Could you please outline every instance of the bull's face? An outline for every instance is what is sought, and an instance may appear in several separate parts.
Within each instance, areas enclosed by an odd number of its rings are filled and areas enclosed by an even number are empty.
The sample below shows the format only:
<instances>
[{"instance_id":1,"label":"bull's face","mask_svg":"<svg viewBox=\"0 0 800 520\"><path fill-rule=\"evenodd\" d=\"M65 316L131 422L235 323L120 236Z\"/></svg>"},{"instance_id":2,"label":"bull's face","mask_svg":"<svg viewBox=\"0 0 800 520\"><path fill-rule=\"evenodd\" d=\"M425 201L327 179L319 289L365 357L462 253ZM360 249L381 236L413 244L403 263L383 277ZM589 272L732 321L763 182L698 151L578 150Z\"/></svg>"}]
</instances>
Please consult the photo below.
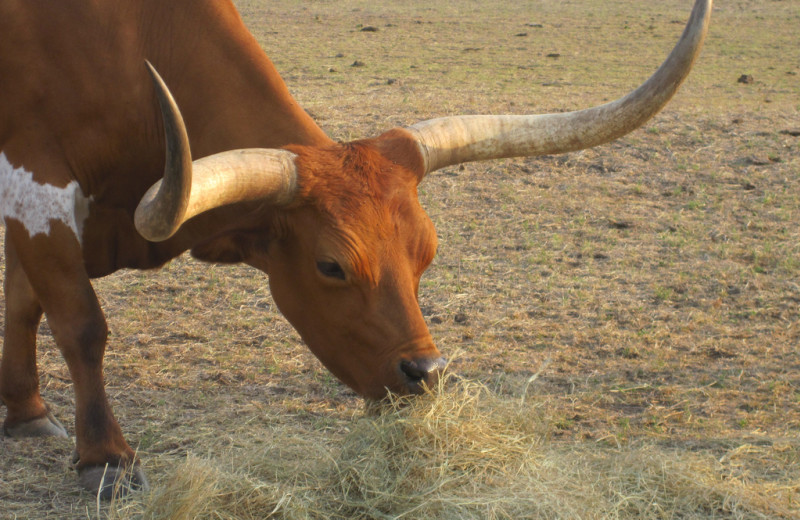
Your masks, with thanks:
<instances>
[{"instance_id":1,"label":"bull's face","mask_svg":"<svg viewBox=\"0 0 800 520\"><path fill-rule=\"evenodd\" d=\"M435 229L417 200L417 175L381 156L369 143L356 143L327 150L297 150L298 181L301 188L296 203L277 214L274 236L263 253L248 259L249 263L267 272L273 296L281 311L298 331L312 351L338 378L363 396L377 398L385 396L387 389L399 393L416 393L435 382L445 364L430 335L417 301L420 277L433 259L437 245Z\"/></svg>"},{"instance_id":2,"label":"bull's face","mask_svg":"<svg viewBox=\"0 0 800 520\"><path fill-rule=\"evenodd\" d=\"M192 161L186 131L174 100L157 74L152 70L164 117L169 156L164 178L144 196L136 212L136 226L145 237L159 241L170 237L191 217L227 207L222 228L194 245L191 253L206 260L247 262L267 273L275 302L315 354L336 376L366 398L382 398L390 391L403 394L419 393L436 383L446 363L434 345L416 300L421 276L434 257L437 243L433 225L417 201L417 185L425 173L418 145L410 132L390 132L373 140L323 147L290 147L286 150L257 149L232 151ZM249 204L247 212L229 211L238 203Z\"/></svg>"}]
</instances>

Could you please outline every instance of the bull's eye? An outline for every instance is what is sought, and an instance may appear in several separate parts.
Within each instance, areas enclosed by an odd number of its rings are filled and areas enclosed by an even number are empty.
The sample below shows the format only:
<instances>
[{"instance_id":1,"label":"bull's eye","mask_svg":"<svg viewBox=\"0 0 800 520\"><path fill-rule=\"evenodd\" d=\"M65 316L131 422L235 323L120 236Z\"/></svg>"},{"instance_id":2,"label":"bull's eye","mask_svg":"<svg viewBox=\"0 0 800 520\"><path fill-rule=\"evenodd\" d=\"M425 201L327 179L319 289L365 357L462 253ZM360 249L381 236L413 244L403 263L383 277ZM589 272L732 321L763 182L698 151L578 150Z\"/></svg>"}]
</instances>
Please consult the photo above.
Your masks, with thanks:
<instances>
[{"instance_id":1,"label":"bull's eye","mask_svg":"<svg viewBox=\"0 0 800 520\"><path fill-rule=\"evenodd\" d=\"M342 280L346 280L346 275L344 271L338 263L333 261L317 261L317 268L322 275L326 277L331 278Z\"/></svg>"}]
</instances>

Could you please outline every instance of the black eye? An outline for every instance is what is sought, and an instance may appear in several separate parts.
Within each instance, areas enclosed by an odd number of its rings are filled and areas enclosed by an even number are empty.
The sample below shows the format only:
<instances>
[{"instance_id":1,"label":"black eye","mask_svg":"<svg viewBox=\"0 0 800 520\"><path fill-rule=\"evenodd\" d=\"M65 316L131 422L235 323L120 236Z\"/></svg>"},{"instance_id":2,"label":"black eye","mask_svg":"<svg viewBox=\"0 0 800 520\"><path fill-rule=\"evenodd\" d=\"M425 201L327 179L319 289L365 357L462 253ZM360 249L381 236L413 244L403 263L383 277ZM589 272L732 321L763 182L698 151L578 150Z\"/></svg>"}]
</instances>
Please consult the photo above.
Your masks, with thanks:
<instances>
[{"instance_id":1,"label":"black eye","mask_svg":"<svg viewBox=\"0 0 800 520\"><path fill-rule=\"evenodd\" d=\"M338 263L331 261L318 261L316 265L320 273L326 277L333 278L341 280L345 280L346 276L344 271Z\"/></svg>"}]
</instances>

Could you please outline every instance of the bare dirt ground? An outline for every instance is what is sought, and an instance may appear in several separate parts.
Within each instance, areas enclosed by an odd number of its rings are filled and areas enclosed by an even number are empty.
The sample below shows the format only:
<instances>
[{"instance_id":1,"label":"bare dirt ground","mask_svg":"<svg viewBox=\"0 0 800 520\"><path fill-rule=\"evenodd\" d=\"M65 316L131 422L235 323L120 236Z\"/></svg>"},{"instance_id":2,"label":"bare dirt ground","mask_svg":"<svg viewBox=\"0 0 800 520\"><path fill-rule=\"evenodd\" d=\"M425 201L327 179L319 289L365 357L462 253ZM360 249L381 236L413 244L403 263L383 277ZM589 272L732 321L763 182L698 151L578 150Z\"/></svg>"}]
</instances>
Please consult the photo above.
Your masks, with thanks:
<instances>
[{"instance_id":1,"label":"bare dirt ground","mask_svg":"<svg viewBox=\"0 0 800 520\"><path fill-rule=\"evenodd\" d=\"M800 32L800 1L718 1L703 54L676 99L644 128L607 146L565 155L470 164L435 172L421 186L421 200L437 227L441 248L421 284L420 302L432 333L460 376L484 384L497 398L536 403L546 442L568 449L614 450L644 445L663 454L700 454L723 465L725 474L771 491L762 498L776 509L726 509L724 496L715 510L696 511L695 518L800 518ZM302 105L337 139L350 140L436 116L469 113L538 113L578 109L615 99L643 81L661 62L679 36L690 9L690 1L470 1L437 2L237 0L241 13ZM313 437L333 452L363 414L362 402L318 364L274 307L263 275L249 268L208 266L183 256L158 272L121 272L95 282L112 330L106 360L107 387L120 422L157 487L188 454L214 461L225 454L268 444L277 430L282 441L302 447ZM94 498L79 491L69 463L70 443L0 440L0 518L96 518ZM39 352L43 394L71 432L73 400L69 375L45 324L41 327Z\"/></svg>"}]
</instances>

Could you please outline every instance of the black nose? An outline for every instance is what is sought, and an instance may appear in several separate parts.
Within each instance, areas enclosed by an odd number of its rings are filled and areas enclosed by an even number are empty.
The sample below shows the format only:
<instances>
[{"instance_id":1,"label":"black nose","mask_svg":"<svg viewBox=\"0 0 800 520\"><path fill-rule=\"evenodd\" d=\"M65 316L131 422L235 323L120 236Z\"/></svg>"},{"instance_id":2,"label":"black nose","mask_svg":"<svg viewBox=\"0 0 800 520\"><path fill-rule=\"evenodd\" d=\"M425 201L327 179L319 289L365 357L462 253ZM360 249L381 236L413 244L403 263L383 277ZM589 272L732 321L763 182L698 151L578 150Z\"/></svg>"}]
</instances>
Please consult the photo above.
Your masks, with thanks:
<instances>
[{"instance_id":1,"label":"black nose","mask_svg":"<svg viewBox=\"0 0 800 520\"><path fill-rule=\"evenodd\" d=\"M401 371L406 378L407 384L411 393L422 393L425 386L429 389L434 388L438 381L446 366L447 360L443 357L437 358L423 358L401 361L400 366Z\"/></svg>"}]
</instances>

